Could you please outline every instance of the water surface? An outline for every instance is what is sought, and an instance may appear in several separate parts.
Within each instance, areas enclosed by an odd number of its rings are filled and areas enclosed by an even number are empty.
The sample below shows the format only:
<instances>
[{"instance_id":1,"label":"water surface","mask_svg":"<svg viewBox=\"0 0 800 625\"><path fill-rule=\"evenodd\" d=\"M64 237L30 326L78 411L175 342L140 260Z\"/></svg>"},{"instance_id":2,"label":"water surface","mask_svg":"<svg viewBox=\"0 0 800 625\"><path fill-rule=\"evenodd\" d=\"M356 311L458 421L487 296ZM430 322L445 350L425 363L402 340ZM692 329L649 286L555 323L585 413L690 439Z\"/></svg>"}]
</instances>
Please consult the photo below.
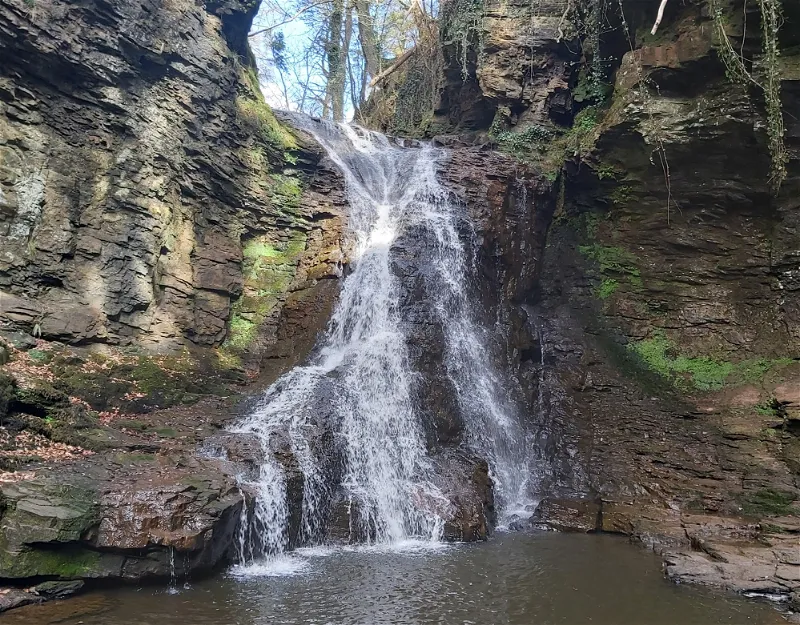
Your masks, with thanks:
<instances>
[{"instance_id":1,"label":"water surface","mask_svg":"<svg viewBox=\"0 0 800 625\"><path fill-rule=\"evenodd\" d=\"M240 577L229 575L197 583L172 595L163 587L90 594L73 600L23 609L3 616L3 625L222 625L613 625L776 625L786 622L771 606L696 587L674 585L663 578L658 557L613 536L505 533L481 544L421 548L413 544L398 551L368 549L307 551L289 556L280 566L262 568L260 576Z\"/></svg>"}]
</instances>

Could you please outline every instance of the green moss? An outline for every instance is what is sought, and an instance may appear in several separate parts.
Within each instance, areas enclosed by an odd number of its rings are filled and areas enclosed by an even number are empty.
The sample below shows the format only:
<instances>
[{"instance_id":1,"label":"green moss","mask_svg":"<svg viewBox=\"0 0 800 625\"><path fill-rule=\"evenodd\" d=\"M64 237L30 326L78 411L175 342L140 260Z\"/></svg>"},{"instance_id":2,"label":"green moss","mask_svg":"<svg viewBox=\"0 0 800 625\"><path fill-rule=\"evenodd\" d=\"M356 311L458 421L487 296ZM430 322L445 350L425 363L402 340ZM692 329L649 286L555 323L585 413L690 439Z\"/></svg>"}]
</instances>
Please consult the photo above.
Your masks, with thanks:
<instances>
[{"instance_id":1,"label":"green moss","mask_svg":"<svg viewBox=\"0 0 800 625\"><path fill-rule=\"evenodd\" d=\"M235 350L243 350L252 343L256 336L258 326L257 324L242 317L238 314L234 313L231 318L229 325L229 332L226 341L226 346Z\"/></svg>"},{"instance_id":2,"label":"green moss","mask_svg":"<svg viewBox=\"0 0 800 625\"><path fill-rule=\"evenodd\" d=\"M47 412L53 409L65 408L69 406L69 396L64 391L47 381L42 379L33 381L33 386L17 389L15 403L18 407L24 411L33 411L33 415L39 412Z\"/></svg>"},{"instance_id":3,"label":"green moss","mask_svg":"<svg viewBox=\"0 0 800 625\"><path fill-rule=\"evenodd\" d=\"M295 276L298 262L306 247L307 239L305 231L293 231L288 239L277 241L264 237L254 237L243 246L243 273L245 280L243 295L235 302L229 324L229 332L223 347L236 353L246 350L258 336L258 328L279 302L281 296L287 292Z\"/></svg>"},{"instance_id":4,"label":"green moss","mask_svg":"<svg viewBox=\"0 0 800 625\"><path fill-rule=\"evenodd\" d=\"M296 212L301 205L302 187L297 177L282 175L273 175L273 202L288 212Z\"/></svg>"},{"instance_id":5,"label":"green moss","mask_svg":"<svg viewBox=\"0 0 800 625\"><path fill-rule=\"evenodd\" d=\"M749 360L735 363L706 356L691 357L677 353L677 349L663 333L658 331L650 338L631 343L629 347L644 363L648 368L673 381L676 385L682 386L688 378L694 388L705 391L718 390L727 385L732 386L759 381L771 368L794 362L789 359L781 359L771 360L765 359Z\"/></svg>"},{"instance_id":6,"label":"green moss","mask_svg":"<svg viewBox=\"0 0 800 625\"><path fill-rule=\"evenodd\" d=\"M612 278L617 277L626 277L632 286L637 289L643 288L643 284L639 270L636 266L637 258L632 254L621 248L613 246L604 246L597 243L579 247L579 251L585 256L598 264L600 272L606 277Z\"/></svg>"},{"instance_id":7,"label":"green moss","mask_svg":"<svg viewBox=\"0 0 800 625\"><path fill-rule=\"evenodd\" d=\"M167 427L163 428L159 428L154 431L158 434L158 436L166 438L173 438L178 434L175 429Z\"/></svg>"},{"instance_id":8,"label":"green moss","mask_svg":"<svg viewBox=\"0 0 800 625\"><path fill-rule=\"evenodd\" d=\"M293 150L297 148L297 144L293 135L278 121L269 105L264 100L256 70L251 67L242 67L240 74L241 80L244 87L244 94L237 97L236 106L237 115L244 126L273 146L283 151Z\"/></svg>"},{"instance_id":9,"label":"green moss","mask_svg":"<svg viewBox=\"0 0 800 625\"><path fill-rule=\"evenodd\" d=\"M52 353L47 351L36 349L30 349L27 353L31 360L38 364L42 364L47 363L51 361L53 357Z\"/></svg>"},{"instance_id":10,"label":"green moss","mask_svg":"<svg viewBox=\"0 0 800 625\"><path fill-rule=\"evenodd\" d=\"M730 362L724 361L718 361L708 357L688 358L684 356L680 356L672 362L672 371L679 373L684 373L690 375L694 386L701 390L715 390L721 388L725 385L726 381L734 369L734 365Z\"/></svg>"},{"instance_id":11,"label":"green moss","mask_svg":"<svg viewBox=\"0 0 800 625\"><path fill-rule=\"evenodd\" d=\"M632 343L629 347L643 360L647 367L663 376L673 379L679 386L684 378L678 377L674 374L683 374L689 377L694 387L701 390L715 390L723 387L735 367L731 362L718 361L708 357L691 358L686 356L671 357L670 352L674 351L673 345L663 333L656 333L652 338Z\"/></svg>"},{"instance_id":12,"label":"green moss","mask_svg":"<svg viewBox=\"0 0 800 625\"><path fill-rule=\"evenodd\" d=\"M629 348L639 356L648 368L666 377L672 377L672 360L667 353L671 346L669 339L661 333L657 333L651 338L642 340L630 344Z\"/></svg>"},{"instance_id":13,"label":"green moss","mask_svg":"<svg viewBox=\"0 0 800 625\"><path fill-rule=\"evenodd\" d=\"M50 550L31 548L25 548L17 552L0 551L0 576L11 578L48 577L57 577L61 579L72 579L97 576L101 568L101 553L67 546L63 546L57 550Z\"/></svg>"},{"instance_id":14,"label":"green moss","mask_svg":"<svg viewBox=\"0 0 800 625\"><path fill-rule=\"evenodd\" d=\"M737 365L736 372L736 378L738 383L757 383L761 381L767 373L774 369L778 369L793 364L794 360L790 358L783 358L773 359L759 358L741 362Z\"/></svg>"},{"instance_id":15,"label":"green moss","mask_svg":"<svg viewBox=\"0 0 800 625\"><path fill-rule=\"evenodd\" d=\"M608 278L604 278L601 283L596 292L598 298L602 300L608 299L618 289L619 285L618 281L614 279Z\"/></svg>"},{"instance_id":16,"label":"green moss","mask_svg":"<svg viewBox=\"0 0 800 625\"><path fill-rule=\"evenodd\" d=\"M281 254L272 244L259 240L253 240L243 247L243 255L245 259L255 260L262 258L277 258L281 256Z\"/></svg>"},{"instance_id":17,"label":"green moss","mask_svg":"<svg viewBox=\"0 0 800 625\"><path fill-rule=\"evenodd\" d=\"M798 497L795 493L787 491L775 489L764 489L753 493L747 494L742 501L742 508L746 513L756 515L779 516L785 515L791 513L791 504L796 501Z\"/></svg>"}]
</instances>

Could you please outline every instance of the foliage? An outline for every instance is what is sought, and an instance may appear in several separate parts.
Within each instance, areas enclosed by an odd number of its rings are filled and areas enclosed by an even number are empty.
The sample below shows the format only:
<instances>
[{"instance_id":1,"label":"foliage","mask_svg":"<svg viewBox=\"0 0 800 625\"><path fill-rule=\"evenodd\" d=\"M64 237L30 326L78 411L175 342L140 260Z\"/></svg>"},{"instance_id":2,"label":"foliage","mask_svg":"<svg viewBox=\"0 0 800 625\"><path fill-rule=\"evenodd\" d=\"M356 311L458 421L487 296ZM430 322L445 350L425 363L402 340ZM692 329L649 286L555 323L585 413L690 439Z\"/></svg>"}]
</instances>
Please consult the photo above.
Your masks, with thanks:
<instances>
[{"instance_id":1,"label":"foliage","mask_svg":"<svg viewBox=\"0 0 800 625\"><path fill-rule=\"evenodd\" d=\"M550 140L554 134L553 130L541 125L533 125L521 132L503 131L493 136L501 148L512 153L519 154L530 151L532 148L541 147L543 142Z\"/></svg>"},{"instance_id":2,"label":"foliage","mask_svg":"<svg viewBox=\"0 0 800 625\"><path fill-rule=\"evenodd\" d=\"M609 198L614 205L623 205L630 201L632 197L632 188L627 185L621 185L614 188L609 194Z\"/></svg>"},{"instance_id":3,"label":"foliage","mask_svg":"<svg viewBox=\"0 0 800 625\"><path fill-rule=\"evenodd\" d=\"M350 111L358 114L366 102L370 89L370 82L406 51L419 43L432 19L436 3L429 0L414 1L411 6L402 0L262 0L249 40L262 71L262 79L270 88L270 100L280 100L280 107L329 118L349 117Z\"/></svg>"},{"instance_id":4,"label":"foliage","mask_svg":"<svg viewBox=\"0 0 800 625\"><path fill-rule=\"evenodd\" d=\"M604 300L608 299L618 289L619 285L618 280L611 278L604 278L601 283L597 290L596 294L599 299Z\"/></svg>"},{"instance_id":5,"label":"foliage","mask_svg":"<svg viewBox=\"0 0 800 625\"><path fill-rule=\"evenodd\" d=\"M781 415L781 404L773 397L755 406L755 410L758 415L768 417L777 417Z\"/></svg>"},{"instance_id":6,"label":"foliage","mask_svg":"<svg viewBox=\"0 0 800 625\"><path fill-rule=\"evenodd\" d=\"M442 6L440 17L440 24L442 41L446 46L455 44L463 81L469 77L469 61L470 51L481 48L483 39L483 21L485 14L485 0L451 0Z\"/></svg>"},{"instance_id":7,"label":"foliage","mask_svg":"<svg viewBox=\"0 0 800 625\"><path fill-rule=\"evenodd\" d=\"M602 73L592 69L582 68L579 72L577 85L572 89L572 94L574 101L582 104L587 103L600 104L606 101L610 97L613 92L613 86L602 77Z\"/></svg>"},{"instance_id":8,"label":"foliage","mask_svg":"<svg viewBox=\"0 0 800 625\"><path fill-rule=\"evenodd\" d=\"M31 360L36 363L46 363L52 360L53 356L50 352L38 349L32 349L28 351L28 355Z\"/></svg>"},{"instance_id":9,"label":"foliage","mask_svg":"<svg viewBox=\"0 0 800 625\"><path fill-rule=\"evenodd\" d=\"M666 354L672 347L670 340L662 333L658 332L651 338L642 340L630 344L629 348L640 357L649 368L665 377L671 377L673 372L672 365L672 359Z\"/></svg>"},{"instance_id":10,"label":"foliage","mask_svg":"<svg viewBox=\"0 0 800 625\"><path fill-rule=\"evenodd\" d=\"M598 264L601 273L619 276L626 276L632 285L638 289L642 286L640 270L636 267L637 259L633 254L619 247L611 246L604 246L596 243L591 245L580 246L579 251L585 256Z\"/></svg>"},{"instance_id":11,"label":"foliage","mask_svg":"<svg viewBox=\"0 0 800 625\"><path fill-rule=\"evenodd\" d=\"M671 363L672 371L689 375L695 387L701 390L712 390L722 388L734 369L733 363L726 361L718 361L706 356L695 358L691 358L684 356L680 356Z\"/></svg>"},{"instance_id":12,"label":"foliage","mask_svg":"<svg viewBox=\"0 0 800 625\"><path fill-rule=\"evenodd\" d=\"M671 380L680 387L688 377L695 389L707 391L718 390L727 385L736 385L755 382L762 378L770 369L794 362L789 359L778 359L774 360L762 359L748 360L736 363L705 356L691 357L676 353L677 349L662 331L657 331L649 338L631 343L628 348L639 356L648 368Z\"/></svg>"},{"instance_id":13,"label":"foliage","mask_svg":"<svg viewBox=\"0 0 800 625\"><path fill-rule=\"evenodd\" d=\"M785 367L795 362L790 358L783 358L773 359L759 358L740 362L736 369L736 373L737 381L744 384L749 384L756 383L763 379L766 374L773 369Z\"/></svg>"},{"instance_id":14,"label":"foliage","mask_svg":"<svg viewBox=\"0 0 800 625\"><path fill-rule=\"evenodd\" d=\"M620 176L620 172L616 170L613 166L607 165L600 165L595 168L595 172L599 180L610 179L615 179Z\"/></svg>"}]
</instances>

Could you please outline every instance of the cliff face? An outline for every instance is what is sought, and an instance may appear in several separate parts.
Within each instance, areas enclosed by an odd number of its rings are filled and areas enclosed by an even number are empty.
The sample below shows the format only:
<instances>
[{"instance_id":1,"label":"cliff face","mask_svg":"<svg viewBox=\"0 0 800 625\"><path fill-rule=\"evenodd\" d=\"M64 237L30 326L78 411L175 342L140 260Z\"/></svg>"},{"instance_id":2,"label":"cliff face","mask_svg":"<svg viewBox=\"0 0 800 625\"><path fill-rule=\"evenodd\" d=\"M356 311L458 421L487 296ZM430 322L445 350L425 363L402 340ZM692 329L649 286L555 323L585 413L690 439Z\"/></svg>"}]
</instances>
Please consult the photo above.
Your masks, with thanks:
<instances>
[{"instance_id":1,"label":"cliff face","mask_svg":"<svg viewBox=\"0 0 800 625\"><path fill-rule=\"evenodd\" d=\"M290 287L304 299L303 289L323 290L316 281L337 275L341 195L330 191L339 185L333 172L319 167L318 149L288 132L262 102L253 69L248 68L246 34L259 3L247 1L206 2L64 2L8 0L0 4L0 43L5 51L0 87L0 290L0 319L29 332L36 326L42 337L80 345L103 343L169 351L198 346L218 346L227 338L237 349L261 336L268 344L293 330L279 319ZM251 296L257 289L270 295L256 307Z\"/></svg>"},{"instance_id":2,"label":"cliff face","mask_svg":"<svg viewBox=\"0 0 800 625\"><path fill-rule=\"evenodd\" d=\"M262 385L302 358L326 323L341 273L342 181L311 138L288 130L262 101L246 38L259 2L230 0L208 2L152 0L53 1L1 0L0 9L0 299L0 578L11 584L46 581L36 592L2 594L0 609L76 591L87 578L139 579L170 575L170 553L180 552L177 574L209 570L229 560L242 509L251 496L240 492L235 479L242 466L197 453L197 447L237 414L244 383L260 375Z\"/></svg>"},{"instance_id":3,"label":"cliff face","mask_svg":"<svg viewBox=\"0 0 800 625\"><path fill-rule=\"evenodd\" d=\"M785 181L775 193L764 91L730 82L721 55L718 14L729 37L764 66L759 11L740 2L699 2L669 2L657 35L649 35L656 11L636 2L450 2L442 6L440 93L429 110L419 112L412 134L434 136L459 133L511 154L520 162L543 172L561 190L555 206L528 213L524 232L545 232L515 252L520 230L508 233L522 204L507 204L490 220L480 221L484 241L482 269L495 287L485 300L495 303L508 339L508 363L521 380L541 455L539 521L563 529L616 531L635 536L666 554L670 575L742 591L761 591L797 597L797 580L785 573L795 560L788 553L796 537L799 489L798 336L800 237L800 127L793 111L800 109L800 75L796 72L800 15L792 3L783 2L785 20L778 42L784 53L778 62L787 157ZM409 70L397 73L365 111L376 125L405 132L393 94L417 78Z\"/></svg>"}]
</instances>

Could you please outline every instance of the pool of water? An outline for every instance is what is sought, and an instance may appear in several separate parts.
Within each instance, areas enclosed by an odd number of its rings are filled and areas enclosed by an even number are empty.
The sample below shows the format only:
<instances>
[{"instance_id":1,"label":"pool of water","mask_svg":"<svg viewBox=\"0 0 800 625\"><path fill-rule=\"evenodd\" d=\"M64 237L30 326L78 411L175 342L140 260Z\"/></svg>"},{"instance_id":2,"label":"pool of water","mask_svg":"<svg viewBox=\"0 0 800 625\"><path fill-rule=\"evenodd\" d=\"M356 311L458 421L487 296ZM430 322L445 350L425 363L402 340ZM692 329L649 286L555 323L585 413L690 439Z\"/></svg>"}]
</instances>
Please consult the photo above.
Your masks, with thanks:
<instances>
[{"instance_id":1,"label":"pool of water","mask_svg":"<svg viewBox=\"0 0 800 625\"><path fill-rule=\"evenodd\" d=\"M613 536L504 533L483 544L432 546L411 543L392 550L370 548L301 551L269 565L231 572L223 576L195 583L179 580L173 590L152 587L92 593L67 601L29 607L2 616L3 625L332 625L556 625L710 625L727 624L776 625L786 622L771 606L699 588L672 584L663 578L658 557Z\"/></svg>"}]
</instances>

